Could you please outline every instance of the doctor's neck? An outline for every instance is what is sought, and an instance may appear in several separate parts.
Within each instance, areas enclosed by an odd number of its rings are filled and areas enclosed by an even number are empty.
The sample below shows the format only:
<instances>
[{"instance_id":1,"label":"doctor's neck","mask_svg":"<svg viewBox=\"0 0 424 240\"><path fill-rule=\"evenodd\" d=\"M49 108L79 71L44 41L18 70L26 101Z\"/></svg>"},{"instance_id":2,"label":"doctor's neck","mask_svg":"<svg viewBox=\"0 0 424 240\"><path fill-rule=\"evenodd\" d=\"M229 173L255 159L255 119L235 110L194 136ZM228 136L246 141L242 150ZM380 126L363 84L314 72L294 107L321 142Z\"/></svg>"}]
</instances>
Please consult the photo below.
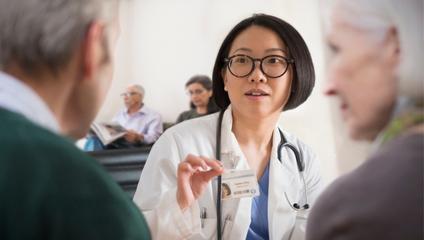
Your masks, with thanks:
<instances>
[{"instance_id":1,"label":"doctor's neck","mask_svg":"<svg viewBox=\"0 0 424 240\"><path fill-rule=\"evenodd\" d=\"M271 115L266 117L262 117L254 116L248 117L233 110L232 115L233 116L232 131L235 135L239 143L252 143L259 146L262 145L267 145L271 139L273 131L276 125L280 115Z\"/></svg>"}]
</instances>

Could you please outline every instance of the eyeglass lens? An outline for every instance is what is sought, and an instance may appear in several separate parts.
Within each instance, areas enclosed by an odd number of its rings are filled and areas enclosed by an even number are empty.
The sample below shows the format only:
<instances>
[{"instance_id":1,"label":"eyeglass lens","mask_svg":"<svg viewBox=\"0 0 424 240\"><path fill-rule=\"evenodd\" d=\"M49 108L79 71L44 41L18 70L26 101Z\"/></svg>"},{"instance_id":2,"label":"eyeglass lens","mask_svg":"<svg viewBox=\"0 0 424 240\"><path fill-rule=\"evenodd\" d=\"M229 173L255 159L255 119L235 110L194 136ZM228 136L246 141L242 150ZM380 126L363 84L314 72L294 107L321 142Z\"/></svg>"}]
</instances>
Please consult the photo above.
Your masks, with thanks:
<instances>
[{"instance_id":1,"label":"eyeglass lens","mask_svg":"<svg viewBox=\"0 0 424 240\"><path fill-rule=\"evenodd\" d=\"M287 71L289 63L287 59L281 56L273 55L265 57L261 59L255 59L249 56L245 55L236 55L229 58L228 65L230 71L234 76L239 77L246 77L254 71L255 65L255 61L260 61L260 67L264 74L269 77L274 78L282 76Z\"/></svg>"},{"instance_id":2,"label":"eyeglass lens","mask_svg":"<svg viewBox=\"0 0 424 240\"><path fill-rule=\"evenodd\" d=\"M198 95L202 94L205 90L201 89L197 89L193 90L187 91L187 94L191 96L192 95Z\"/></svg>"},{"instance_id":3,"label":"eyeglass lens","mask_svg":"<svg viewBox=\"0 0 424 240\"><path fill-rule=\"evenodd\" d=\"M137 92L124 92L126 93L122 93L121 96L124 97L128 97L138 94Z\"/></svg>"}]
</instances>

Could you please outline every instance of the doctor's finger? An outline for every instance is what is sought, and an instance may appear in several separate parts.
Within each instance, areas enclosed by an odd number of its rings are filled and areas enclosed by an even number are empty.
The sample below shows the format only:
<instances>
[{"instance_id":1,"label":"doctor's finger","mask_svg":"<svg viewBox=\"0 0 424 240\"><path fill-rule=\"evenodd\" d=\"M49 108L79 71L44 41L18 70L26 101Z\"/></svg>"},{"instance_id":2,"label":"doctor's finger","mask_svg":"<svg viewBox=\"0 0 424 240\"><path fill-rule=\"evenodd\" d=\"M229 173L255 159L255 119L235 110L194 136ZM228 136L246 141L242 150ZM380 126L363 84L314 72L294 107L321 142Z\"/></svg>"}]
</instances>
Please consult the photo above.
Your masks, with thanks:
<instances>
[{"instance_id":1,"label":"doctor's finger","mask_svg":"<svg viewBox=\"0 0 424 240\"><path fill-rule=\"evenodd\" d=\"M194 166L189 163L189 162L183 161L185 162L181 162L178 166L177 176L182 175L180 176L185 176L189 177L190 176L194 173L202 169L202 167L200 166Z\"/></svg>"},{"instance_id":2,"label":"doctor's finger","mask_svg":"<svg viewBox=\"0 0 424 240\"><path fill-rule=\"evenodd\" d=\"M221 162L217 160L213 160L205 157L200 156L200 158L202 158L208 166L209 167L215 170L220 170L224 167L223 166Z\"/></svg>"},{"instance_id":3,"label":"doctor's finger","mask_svg":"<svg viewBox=\"0 0 424 240\"><path fill-rule=\"evenodd\" d=\"M191 205L193 201L194 196L193 195L193 191L190 184L190 179L192 175L193 169L191 166L188 162L181 162L178 167L177 178L177 194L176 192L177 201L180 207L183 211Z\"/></svg>"},{"instance_id":4,"label":"doctor's finger","mask_svg":"<svg viewBox=\"0 0 424 240\"><path fill-rule=\"evenodd\" d=\"M221 162L217 160L215 160L209 159L205 157L201 157L206 163L210 168L209 167L208 171L202 173L202 176L204 180L208 182L213 178L223 173L224 172L224 168Z\"/></svg>"},{"instance_id":5,"label":"doctor's finger","mask_svg":"<svg viewBox=\"0 0 424 240\"><path fill-rule=\"evenodd\" d=\"M201 157L195 156L190 154L186 157L185 162L187 162L194 168L199 167L203 168L204 171L208 170L208 165L205 160Z\"/></svg>"},{"instance_id":6,"label":"doctor's finger","mask_svg":"<svg viewBox=\"0 0 424 240\"><path fill-rule=\"evenodd\" d=\"M203 179L204 181L208 182L213 178L220 175L224 172L224 169L222 168L217 170L213 169L209 170L210 171L204 172L202 173Z\"/></svg>"}]
</instances>

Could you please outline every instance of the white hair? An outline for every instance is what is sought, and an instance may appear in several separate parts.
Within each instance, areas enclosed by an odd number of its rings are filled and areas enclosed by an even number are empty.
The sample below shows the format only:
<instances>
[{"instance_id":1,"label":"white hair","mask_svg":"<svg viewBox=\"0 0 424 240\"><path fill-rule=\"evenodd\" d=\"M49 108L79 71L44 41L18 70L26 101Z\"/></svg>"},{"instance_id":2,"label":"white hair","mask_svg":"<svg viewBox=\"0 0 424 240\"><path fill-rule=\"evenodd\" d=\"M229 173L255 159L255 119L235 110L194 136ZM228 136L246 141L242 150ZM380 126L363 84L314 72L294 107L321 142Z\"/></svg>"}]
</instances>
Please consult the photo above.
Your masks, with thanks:
<instances>
[{"instance_id":1,"label":"white hair","mask_svg":"<svg viewBox=\"0 0 424 240\"><path fill-rule=\"evenodd\" d=\"M141 85L137 84L134 84L129 87L136 88L134 89L144 97L145 95L145 90Z\"/></svg>"},{"instance_id":2,"label":"white hair","mask_svg":"<svg viewBox=\"0 0 424 240\"><path fill-rule=\"evenodd\" d=\"M6 65L12 61L16 61L27 70L43 64L54 70L64 65L69 61L74 49L83 38L86 33L89 24L95 20L100 20L107 23L115 17L117 11L112 9L117 7L117 0L12 0L0 0L0 69L3 69Z\"/></svg>"},{"instance_id":3,"label":"white hair","mask_svg":"<svg viewBox=\"0 0 424 240\"><path fill-rule=\"evenodd\" d=\"M398 38L401 51L400 61L397 74L399 78L399 96L408 98L413 101L422 104L424 96L424 70L423 66L424 60L424 35L423 0L331 0L325 1L324 12L325 16L324 27L328 31L329 26L331 11L342 11L339 15L352 26L365 30L370 30L366 32L376 40L382 39L391 28L395 28Z\"/></svg>"}]
</instances>

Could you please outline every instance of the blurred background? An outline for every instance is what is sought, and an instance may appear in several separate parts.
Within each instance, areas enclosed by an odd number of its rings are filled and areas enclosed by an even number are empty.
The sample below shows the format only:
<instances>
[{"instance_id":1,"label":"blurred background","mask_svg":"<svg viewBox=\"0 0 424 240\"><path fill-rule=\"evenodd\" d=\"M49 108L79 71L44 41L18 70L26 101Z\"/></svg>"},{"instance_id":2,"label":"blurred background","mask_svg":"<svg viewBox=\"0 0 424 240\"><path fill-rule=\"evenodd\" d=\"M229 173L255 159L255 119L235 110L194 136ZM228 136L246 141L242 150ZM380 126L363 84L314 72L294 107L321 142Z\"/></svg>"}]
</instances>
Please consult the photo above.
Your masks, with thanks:
<instances>
[{"instance_id":1,"label":"blurred background","mask_svg":"<svg viewBox=\"0 0 424 240\"><path fill-rule=\"evenodd\" d=\"M114 80L105 103L97 118L98 121L109 121L123 105L120 95L128 85L134 83L141 84L146 90L144 102L149 107L159 112L165 122L175 122L179 113L189 109L189 98L185 93L185 83L194 74L205 74L211 76L213 66L218 49L225 36L236 23L254 13L263 13L275 15L292 24L305 39L313 58L316 72L316 85L312 95L306 103L296 109L281 113L280 126L298 137L312 148L320 160L322 174L328 182L336 177L353 169L361 163L371 148L367 143L350 142L337 110L338 104L322 94L325 83L325 40L321 30L321 24L319 16L319 1L310 0L168 0L126 0L120 8L121 32L118 44Z\"/></svg>"}]
</instances>

